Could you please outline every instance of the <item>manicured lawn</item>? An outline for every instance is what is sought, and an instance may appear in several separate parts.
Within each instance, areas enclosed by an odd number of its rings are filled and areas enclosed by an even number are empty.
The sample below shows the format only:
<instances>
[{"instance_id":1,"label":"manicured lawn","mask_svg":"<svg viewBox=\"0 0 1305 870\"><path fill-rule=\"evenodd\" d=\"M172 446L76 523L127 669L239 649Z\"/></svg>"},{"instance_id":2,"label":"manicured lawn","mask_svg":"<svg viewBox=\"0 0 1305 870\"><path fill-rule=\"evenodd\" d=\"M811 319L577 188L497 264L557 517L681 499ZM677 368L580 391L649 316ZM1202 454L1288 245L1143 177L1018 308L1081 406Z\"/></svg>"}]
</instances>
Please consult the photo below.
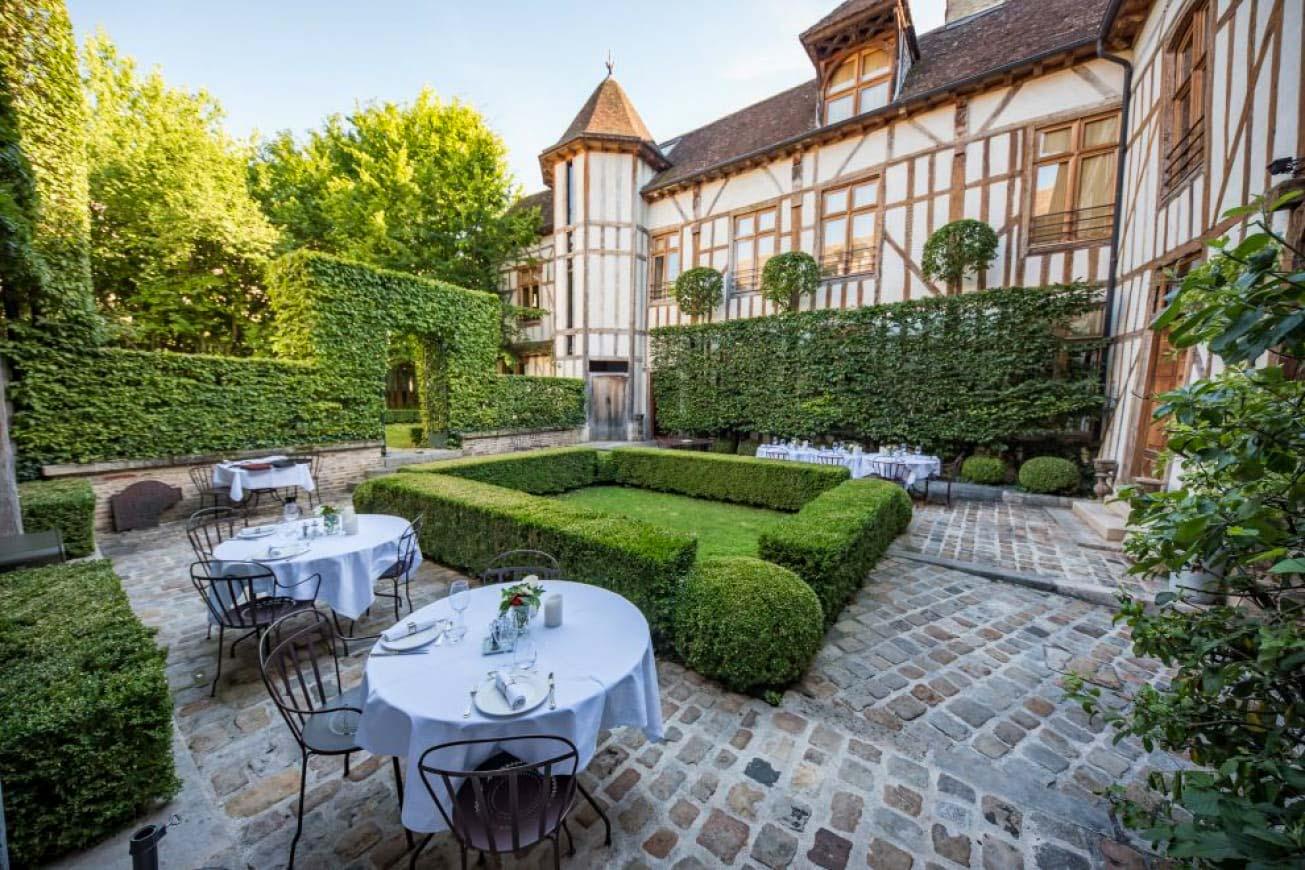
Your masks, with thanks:
<instances>
[{"instance_id":1,"label":"manicured lawn","mask_svg":"<svg viewBox=\"0 0 1305 870\"><path fill-rule=\"evenodd\" d=\"M392 423L385 426L386 445L391 448L409 448L419 446L413 439L412 434L415 424L399 423Z\"/></svg>"},{"instance_id":2,"label":"manicured lawn","mask_svg":"<svg viewBox=\"0 0 1305 870\"><path fill-rule=\"evenodd\" d=\"M562 499L605 512L639 519L672 529L696 534L699 540L698 557L734 555L756 555L758 538L766 527L786 514L780 512L633 488L611 486L581 488L557 497Z\"/></svg>"}]
</instances>

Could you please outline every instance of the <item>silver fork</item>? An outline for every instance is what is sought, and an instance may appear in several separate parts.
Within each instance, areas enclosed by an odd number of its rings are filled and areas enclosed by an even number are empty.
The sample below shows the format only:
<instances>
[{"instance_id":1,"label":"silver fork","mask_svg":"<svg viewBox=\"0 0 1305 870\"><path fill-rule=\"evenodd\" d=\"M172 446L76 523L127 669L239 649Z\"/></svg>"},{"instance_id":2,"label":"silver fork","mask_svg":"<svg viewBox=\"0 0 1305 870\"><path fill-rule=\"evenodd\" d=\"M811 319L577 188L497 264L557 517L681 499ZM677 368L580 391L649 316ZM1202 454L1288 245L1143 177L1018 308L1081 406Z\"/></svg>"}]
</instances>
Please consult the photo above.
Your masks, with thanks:
<instances>
[{"instance_id":1,"label":"silver fork","mask_svg":"<svg viewBox=\"0 0 1305 870\"><path fill-rule=\"evenodd\" d=\"M549 684L548 703L550 711L556 709L554 672L550 672L548 676Z\"/></svg>"},{"instance_id":2,"label":"silver fork","mask_svg":"<svg viewBox=\"0 0 1305 870\"><path fill-rule=\"evenodd\" d=\"M462 718L466 719L470 717L473 708L474 702L478 689L478 687L473 687L470 691L470 699L466 709L463 713Z\"/></svg>"}]
</instances>

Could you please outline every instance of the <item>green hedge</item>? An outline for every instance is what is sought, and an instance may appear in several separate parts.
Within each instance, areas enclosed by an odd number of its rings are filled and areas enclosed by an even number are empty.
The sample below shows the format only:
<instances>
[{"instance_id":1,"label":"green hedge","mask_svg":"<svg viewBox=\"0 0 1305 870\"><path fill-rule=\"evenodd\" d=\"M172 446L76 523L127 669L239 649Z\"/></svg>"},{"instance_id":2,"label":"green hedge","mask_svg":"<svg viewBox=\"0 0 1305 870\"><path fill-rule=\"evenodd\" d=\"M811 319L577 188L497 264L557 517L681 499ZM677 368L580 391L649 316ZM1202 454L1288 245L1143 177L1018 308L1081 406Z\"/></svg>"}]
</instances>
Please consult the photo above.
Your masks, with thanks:
<instances>
[{"instance_id":1,"label":"green hedge","mask_svg":"<svg viewBox=\"0 0 1305 870\"><path fill-rule=\"evenodd\" d=\"M83 480L53 480L49 481L34 481L20 484L19 491L24 531L31 532L57 529L62 533L66 554L73 558L87 556L94 552L94 529L95 495L90 484Z\"/></svg>"},{"instance_id":2,"label":"green hedge","mask_svg":"<svg viewBox=\"0 0 1305 870\"><path fill-rule=\"evenodd\" d=\"M473 457L401 467L399 471L406 474L435 474L450 475L538 495L552 495L595 484L598 480L599 451L586 447L562 447L481 457Z\"/></svg>"},{"instance_id":3,"label":"green hedge","mask_svg":"<svg viewBox=\"0 0 1305 870\"><path fill-rule=\"evenodd\" d=\"M398 409L387 409L384 411L383 418L385 424L408 424L412 425L419 424L421 419L421 414L420 409L412 408L402 408Z\"/></svg>"},{"instance_id":4,"label":"green hedge","mask_svg":"<svg viewBox=\"0 0 1305 870\"><path fill-rule=\"evenodd\" d=\"M900 486L884 481L864 479L848 481L812 499L795 515L782 519L762 533L757 550L762 558L791 569L814 589L822 605L827 626L834 623L847 600L858 589L893 539L908 526L912 513L911 499Z\"/></svg>"},{"instance_id":5,"label":"green hedge","mask_svg":"<svg viewBox=\"0 0 1305 870\"><path fill-rule=\"evenodd\" d=\"M876 441L922 443L935 448L1005 442L1032 428L1056 428L1093 412L1101 405L1098 372L1080 351L1096 345L1074 346L1068 336L1085 314L1099 307L1100 291L1082 284L1059 287L1011 288L845 310L825 310L652 329L650 355L657 362L653 385L659 431L710 433L755 432L791 437L848 435Z\"/></svg>"},{"instance_id":6,"label":"green hedge","mask_svg":"<svg viewBox=\"0 0 1305 870\"><path fill-rule=\"evenodd\" d=\"M491 415L485 426L485 430L535 430L577 428L586 423L584 380L576 378L540 377L516 375L501 375L494 379L488 398L491 406Z\"/></svg>"},{"instance_id":7,"label":"green hedge","mask_svg":"<svg viewBox=\"0 0 1305 870\"><path fill-rule=\"evenodd\" d=\"M747 457L647 448L619 448L612 451L617 470L617 482L625 485L713 500L739 503L787 511L795 511L820 494L848 479L849 471L842 467L756 459Z\"/></svg>"},{"instance_id":8,"label":"green hedge","mask_svg":"<svg viewBox=\"0 0 1305 870\"><path fill-rule=\"evenodd\" d=\"M156 646L153 635L135 616L109 562L101 560L11 572L0 577L0 766L11 855L19 866L40 863L72 850L86 847L121 829L157 801L169 799L179 787L172 758L172 706L165 675L165 653Z\"/></svg>"},{"instance_id":9,"label":"green hedge","mask_svg":"<svg viewBox=\"0 0 1305 870\"><path fill-rule=\"evenodd\" d=\"M972 456L965 459L961 468L961 476L964 481L978 484L991 485L998 485L1005 482L1008 468L1006 463L1002 458L991 456Z\"/></svg>"},{"instance_id":10,"label":"green hedge","mask_svg":"<svg viewBox=\"0 0 1305 870\"><path fill-rule=\"evenodd\" d=\"M735 691L749 692L782 687L798 679L818 652L824 635L821 605L812 588L791 571L776 564L749 557L719 557L699 563L684 584L676 612L676 649L689 667Z\"/></svg>"},{"instance_id":11,"label":"green hedge","mask_svg":"<svg viewBox=\"0 0 1305 870\"><path fill-rule=\"evenodd\" d=\"M500 552L520 548L540 549L555 556L565 566L568 578L610 589L634 603L648 619L655 641L663 646L670 638L674 607L681 582L695 561L697 542L692 536L635 520L596 512L556 500L447 474L395 474L365 482L354 492L354 503L360 511L395 514L411 518L424 513L425 522L420 541L422 552L441 564L479 572Z\"/></svg>"},{"instance_id":12,"label":"green hedge","mask_svg":"<svg viewBox=\"0 0 1305 870\"><path fill-rule=\"evenodd\" d=\"M1065 493L1074 491L1080 486L1081 476L1079 468L1075 463L1063 458L1051 456L1034 457L1026 462L1019 468L1018 477L1020 485L1026 490L1036 493Z\"/></svg>"}]
</instances>

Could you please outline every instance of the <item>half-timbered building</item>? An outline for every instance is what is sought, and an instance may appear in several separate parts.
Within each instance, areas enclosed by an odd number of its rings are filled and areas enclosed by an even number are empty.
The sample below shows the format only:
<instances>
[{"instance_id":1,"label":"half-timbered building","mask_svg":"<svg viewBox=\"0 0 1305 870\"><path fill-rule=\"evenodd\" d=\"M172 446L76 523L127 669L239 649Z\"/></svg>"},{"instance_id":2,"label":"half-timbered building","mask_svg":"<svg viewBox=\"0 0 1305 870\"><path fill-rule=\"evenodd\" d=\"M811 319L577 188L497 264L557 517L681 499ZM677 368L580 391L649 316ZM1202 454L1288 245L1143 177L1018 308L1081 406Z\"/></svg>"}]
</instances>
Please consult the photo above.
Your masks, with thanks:
<instances>
[{"instance_id":1,"label":"half-timbered building","mask_svg":"<svg viewBox=\"0 0 1305 870\"><path fill-rule=\"evenodd\" d=\"M1301 0L949 0L946 25L917 36L907 0L847 0L799 36L812 64L814 78L695 130L667 138L654 137L615 78L604 78L556 143L539 156L546 190L526 200L543 212L539 245L522 265L507 272L503 289L515 303L548 311L522 331L522 371L588 379L591 439L640 438L650 434L647 330L686 321L668 290L682 269L708 264L726 275L726 296L713 318L757 317L773 312L758 290L761 268L776 253L800 248L816 257L826 277L802 308L863 306L949 292L924 278L920 266L924 243L937 227L966 216L993 226L1001 243L992 266L959 289L1086 280L1105 286L1113 302L1101 325L1120 337L1109 357L1110 412L1104 450L1134 476L1147 473L1146 394L1187 376L1190 364L1156 350L1142 334L1165 268L1183 266L1210 236L1228 229L1217 215L1269 187L1268 161L1300 151Z\"/></svg>"}]
</instances>

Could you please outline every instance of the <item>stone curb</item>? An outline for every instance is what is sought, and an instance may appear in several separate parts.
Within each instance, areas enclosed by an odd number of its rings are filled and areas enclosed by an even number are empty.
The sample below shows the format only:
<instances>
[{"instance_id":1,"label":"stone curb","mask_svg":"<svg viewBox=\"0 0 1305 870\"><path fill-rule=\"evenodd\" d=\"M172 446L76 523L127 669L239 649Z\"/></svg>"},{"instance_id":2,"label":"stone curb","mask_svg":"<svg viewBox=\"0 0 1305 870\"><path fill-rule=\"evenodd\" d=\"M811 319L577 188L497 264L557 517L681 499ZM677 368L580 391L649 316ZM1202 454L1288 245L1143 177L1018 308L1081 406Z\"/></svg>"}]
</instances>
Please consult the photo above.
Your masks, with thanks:
<instances>
[{"instance_id":1,"label":"stone curb","mask_svg":"<svg viewBox=\"0 0 1305 870\"><path fill-rule=\"evenodd\" d=\"M1074 598L1098 605L1113 606L1118 603L1118 590L1096 584L1078 583L1036 575L1011 571L995 566L931 556L908 550L898 545L892 545L886 555L907 560L955 570L992 580L1026 587Z\"/></svg>"}]
</instances>

